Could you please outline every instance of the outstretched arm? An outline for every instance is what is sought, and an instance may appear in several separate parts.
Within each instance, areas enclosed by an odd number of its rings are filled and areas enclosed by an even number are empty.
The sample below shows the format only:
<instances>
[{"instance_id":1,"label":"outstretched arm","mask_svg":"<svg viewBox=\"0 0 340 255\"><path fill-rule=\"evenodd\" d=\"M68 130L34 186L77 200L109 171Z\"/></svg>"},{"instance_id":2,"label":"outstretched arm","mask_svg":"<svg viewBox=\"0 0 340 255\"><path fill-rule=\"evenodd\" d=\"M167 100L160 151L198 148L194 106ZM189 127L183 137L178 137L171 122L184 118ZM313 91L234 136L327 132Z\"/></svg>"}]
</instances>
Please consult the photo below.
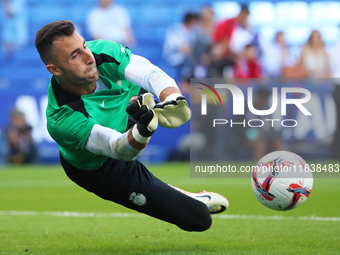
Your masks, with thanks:
<instances>
[{"instance_id":1,"label":"outstretched arm","mask_svg":"<svg viewBox=\"0 0 340 255\"><path fill-rule=\"evenodd\" d=\"M181 93L175 81L163 71L159 68L143 57L137 55L131 54L130 61L125 70L125 78L135 84L156 95L159 99L163 101L169 95L173 93Z\"/></svg>"},{"instance_id":2,"label":"outstretched arm","mask_svg":"<svg viewBox=\"0 0 340 255\"><path fill-rule=\"evenodd\" d=\"M152 94L147 93L130 100L130 102L126 110L129 115L137 122L131 129L124 133L120 133L115 130L96 124L93 127L89 137L86 143L85 148L93 153L103 155L121 160L130 161L134 160L137 156L146 146L152 135L158 127L158 119L154 111L148 107L149 105L154 104L154 98Z\"/></svg>"},{"instance_id":3,"label":"outstretched arm","mask_svg":"<svg viewBox=\"0 0 340 255\"><path fill-rule=\"evenodd\" d=\"M174 80L159 68L152 64L146 59L140 56L134 55L132 53L130 61L125 70L125 78L128 80L152 93L158 97L162 102L155 105L154 109L159 118L159 124L164 127L173 128L180 126L189 120L191 116L191 111L186 101Z\"/></svg>"},{"instance_id":4,"label":"outstretched arm","mask_svg":"<svg viewBox=\"0 0 340 255\"><path fill-rule=\"evenodd\" d=\"M132 131L133 128L123 134L109 128L97 124L93 126L93 127L89 137L86 143L85 148L91 152L96 154L103 155L116 159L130 161L136 158L139 153L143 150L146 145L138 142L133 138Z\"/></svg>"}]
</instances>

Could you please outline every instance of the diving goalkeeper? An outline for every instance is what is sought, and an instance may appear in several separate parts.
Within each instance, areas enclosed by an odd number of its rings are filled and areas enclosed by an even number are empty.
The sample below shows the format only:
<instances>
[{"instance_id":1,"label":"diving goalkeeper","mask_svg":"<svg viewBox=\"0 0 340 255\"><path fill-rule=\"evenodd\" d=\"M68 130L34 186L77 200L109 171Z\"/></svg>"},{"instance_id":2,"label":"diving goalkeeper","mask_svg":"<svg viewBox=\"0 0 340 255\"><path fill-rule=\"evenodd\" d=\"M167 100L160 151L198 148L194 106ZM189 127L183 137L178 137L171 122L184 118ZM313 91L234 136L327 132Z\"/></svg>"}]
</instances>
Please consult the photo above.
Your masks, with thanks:
<instances>
[{"instance_id":1,"label":"diving goalkeeper","mask_svg":"<svg viewBox=\"0 0 340 255\"><path fill-rule=\"evenodd\" d=\"M145 147L159 125L169 128L176 128L190 119L191 112L186 101L173 79L143 57L131 54L130 49L115 42L106 40L86 41L75 29L74 24L69 21L58 21L47 24L36 33L35 45L48 71L52 74L48 90L48 104L46 112L48 131L59 147L61 164L68 177L78 185L104 199L109 200L129 208L176 225L185 231L203 231L210 228L212 221L210 214L224 211L228 206L228 200L217 193L207 192L191 193L171 186L156 178L136 157ZM154 95L158 97L159 103L154 101Z\"/></svg>"}]
</instances>

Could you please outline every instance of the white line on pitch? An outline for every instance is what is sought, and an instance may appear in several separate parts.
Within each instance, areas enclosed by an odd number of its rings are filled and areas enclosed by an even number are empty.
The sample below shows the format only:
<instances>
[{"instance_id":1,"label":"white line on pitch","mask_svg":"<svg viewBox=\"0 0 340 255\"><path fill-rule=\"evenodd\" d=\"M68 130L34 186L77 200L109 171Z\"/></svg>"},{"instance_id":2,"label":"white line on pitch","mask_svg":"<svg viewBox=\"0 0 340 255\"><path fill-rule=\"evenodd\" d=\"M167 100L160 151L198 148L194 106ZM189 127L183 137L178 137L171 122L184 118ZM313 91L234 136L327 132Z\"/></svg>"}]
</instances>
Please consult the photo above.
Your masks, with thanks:
<instances>
[{"instance_id":1,"label":"white line on pitch","mask_svg":"<svg viewBox=\"0 0 340 255\"><path fill-rule=\"evenodd\" d=\"M7 216L43 216L66 217L87 217L98 218L105 217L118 218L137 217L141 217L145 216L144 214L132 213L108 213L86 212L77 212L39 211L0 211L0 215ZM272 216L256 215L232 215L224 214L222 215L214 215L213 218L226 219L245 219L268 220L298 220L321 221L331 221L335 222L340 221L340 217L328 217L306 216L286 216L276 215Z\"/></svg>"},{"instance_id":2,"label":"white line on pitch","mask_svg":"<svg viewBox=\"0 0 340 255\"><path fill-rule=\"evenodd\" d=\"M286 216L276 215L272 216L254 215L216 215L215 217L222 219L249 219L268 220L301 220L320 221L340 221L340 217L327 217L307 216Z\"/></svg>"},{"instance_id":3,"label":"white line on pitch","mask_svg":"<svg viewBox=\"0 0 340 255\"><path fill-rule=\"evenodd\" d=\"M106 213L86 212L80 212L54 211L4 211L0 211L0 215L23 216L46 216L67 217L95 217L93 218L106 217L118 218L125 217L139 217L143 215L144 214L130 213Z\"/></svg>"}]
</instances>

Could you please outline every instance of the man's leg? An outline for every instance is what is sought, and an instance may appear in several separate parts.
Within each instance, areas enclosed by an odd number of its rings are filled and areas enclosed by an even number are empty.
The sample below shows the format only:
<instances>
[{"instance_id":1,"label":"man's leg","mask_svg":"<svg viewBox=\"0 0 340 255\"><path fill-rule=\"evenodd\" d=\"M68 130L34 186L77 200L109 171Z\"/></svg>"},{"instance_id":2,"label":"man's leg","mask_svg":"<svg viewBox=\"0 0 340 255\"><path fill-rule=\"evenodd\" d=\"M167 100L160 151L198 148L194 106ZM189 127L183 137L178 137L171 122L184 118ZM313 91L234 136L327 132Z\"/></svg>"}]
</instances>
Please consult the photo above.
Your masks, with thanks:
<instances>
[{"instance_id":1,"label":"man's leg","mask_svg":"<svg viewBox=\"0 0 340 255\"><path fill-rule=\"evenodd\" d=\"M203 203L184 194L183 194L157 178L150 172L146 168L143 164L138 161L123 161L108 159L99 170L91 171L87 171L78 169L74 167L61 158L61 161L67 175L72 180L80 186L104 199L112 201L134 210L176 225L182 229L188 231L204 231L210 228L212 221L210 213L207 206Z\"/></svg>"}]
</instances>

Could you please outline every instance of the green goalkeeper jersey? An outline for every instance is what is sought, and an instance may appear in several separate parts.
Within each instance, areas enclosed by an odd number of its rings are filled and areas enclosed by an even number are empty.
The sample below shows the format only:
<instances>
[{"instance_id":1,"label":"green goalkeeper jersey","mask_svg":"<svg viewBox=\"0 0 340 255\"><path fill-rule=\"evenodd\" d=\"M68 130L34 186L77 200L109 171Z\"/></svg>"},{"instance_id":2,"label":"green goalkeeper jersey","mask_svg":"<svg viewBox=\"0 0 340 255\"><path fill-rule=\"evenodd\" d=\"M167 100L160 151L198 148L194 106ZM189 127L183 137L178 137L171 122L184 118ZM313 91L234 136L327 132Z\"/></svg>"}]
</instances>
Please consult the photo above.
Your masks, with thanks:
<instances>
[{"instance_id":1,"label":"green goalkeeper jersey","mask_svg":"<svg viewBox=\"0 0 340 255\"><path fill-rule=\"evenodd\" d=\"M131 53L129 48L123 47L119 44L108 40L87 41L87 45L92 52L95 58L99 75L101 81L107 88L94 93L80 96L71 93L62 89L56 77L52 75L48 90L48 104L46 112L47 120L47 129L52 138L57 142L61 155L70 163L78 168L86 170L94 170L99 168L108 157L92 153L84 148L93 126L97 124L110 128L122 133L126 131L128 120L128 115L125 110L131 97L138 94L141 88L125 79L124 74L125 69L130 60Z\"/></svg>"}]
</instances>

